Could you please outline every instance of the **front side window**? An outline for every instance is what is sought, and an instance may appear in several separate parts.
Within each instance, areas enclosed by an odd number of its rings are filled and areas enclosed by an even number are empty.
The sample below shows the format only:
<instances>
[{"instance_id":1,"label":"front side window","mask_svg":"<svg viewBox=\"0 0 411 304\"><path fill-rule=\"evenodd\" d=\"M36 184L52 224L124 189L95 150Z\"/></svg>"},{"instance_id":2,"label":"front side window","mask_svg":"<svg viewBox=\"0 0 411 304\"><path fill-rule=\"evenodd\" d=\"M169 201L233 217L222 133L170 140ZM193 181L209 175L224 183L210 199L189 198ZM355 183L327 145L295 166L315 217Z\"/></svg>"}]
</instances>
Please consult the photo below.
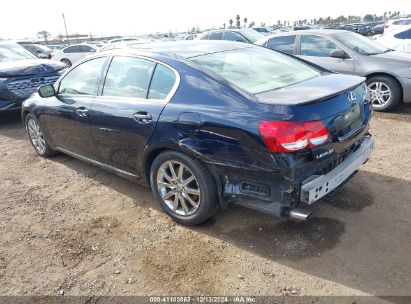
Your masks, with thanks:
<instances>
[{"instance_id":1,"label":"front side window","mask_svg":"<svg viewBox=\"0 0 411 304\"><path fill-rule=\"evenodd\" d=\"M70 46L72 47L68 47L63 50L64 53L76 53L81 52L80 47L81 46Z\"/></svg>"},{"instance_id":2,"label":"front side window","mask_svg":"<svg viewBox=\"0 0 411 304\"><path fill-rule=\"evenodd\" d=\"M150 86L148 97L150 99L165 99L168 95L172 89L176 81L176 76L174 72L170 69L160 64L157 64L152 79Z\"/></svg>"},{"instance_id":3,"label":"front side window","mask_svg":"<svg viewBox=\"0 0 411 304\"><path fill-rule=\"evenodd\" d=\"M100 58L92 59L83 63L76 67L72 70L64 77L60 83L59 88L59 94L82 95L97 95L99 79L100 79L102 68L106 60L106 57L102 57Z\"/></svg>"},{"instance_id":4,"label":"front side window","mask_svg":"<svg viewBox=\"0 0 411 304\"><path fill-rule=\"evenodd\" d=\"M281 36L272 38L268 40L266 46L271 49L280 51L284 52L288 54L293 54L294 52L294 47L296 36L297 35L293 35L289 36Z\"/></svg>"},{"instance_id":5,"label":"front side window","mask_svg":"<svg viewBox=\"0 0 411 304\"><path fill-rule=\"evenodd\" d=\"M194 57L192 60L210 70L240 88L252 94L256 94L285 87L320 75L319 71L299 61L288 56L268 49L256 47L245 48Z\"/></svg>"},{"instance_id":6,"label":"front side window","mask_svg":"<svg viewBox=\"0 0 411 304\"><path fill-rule=\"evenodd\" d=\"M209 35L208 33L200 37L200 40L208 40L210 33Z\"/></svg>"},{"instance_id":7,"label":"front side window","mask_svg":"<svg viewBox=\"0 0 411 304\"><path fill-rule=\"evenodd\" d=\"M223 32L214 32L210 34L209 39L210 40L221 40L223 35Z\"/></svg>"},{"instance_id":8,"label":"front side window","mask_svg":"<svg viewBox=\"0 0 411 304\"><path fill-rule=\"evenodd\" d=\"M95 49L92 48L88 46L84 45L82 46L80 46L80 51L83 52L95 52Z\"/></svg>"},{"instance_id":9,"label":"front side window","mask_svg":"<svg viewBox=\"0 0 411 304\"><path fill-rule=\"evenodd\" d=\"M150 82L150 80L156 64L151 61L143 59L131 57L114 57L107 73L103 90L103 96L127 97L134 98L146 98Z\"/></svg>"},{"instance_id":10,"label":"front side window","mask_svg":"<svg viewBox=\"0 0 411 304\"><path fill-rule=\"evenodd\" d=\"M225 40L241 42L248 42L239 34L234 32L228 31L226 32L225 33L224 38Z\"/></svg>"},{"instance_id":11,"label":"front side window","mask_svg":"<svg viewBox=\"0 0 411 304\"><path fill-rule=\"evenodd\" d=\"M301 55L304 56L330 57L330 53L337 50L342 50L336 46L333 42L328 39L319 36L313 35L301 35Z\"/></svg>"}]
</instances>

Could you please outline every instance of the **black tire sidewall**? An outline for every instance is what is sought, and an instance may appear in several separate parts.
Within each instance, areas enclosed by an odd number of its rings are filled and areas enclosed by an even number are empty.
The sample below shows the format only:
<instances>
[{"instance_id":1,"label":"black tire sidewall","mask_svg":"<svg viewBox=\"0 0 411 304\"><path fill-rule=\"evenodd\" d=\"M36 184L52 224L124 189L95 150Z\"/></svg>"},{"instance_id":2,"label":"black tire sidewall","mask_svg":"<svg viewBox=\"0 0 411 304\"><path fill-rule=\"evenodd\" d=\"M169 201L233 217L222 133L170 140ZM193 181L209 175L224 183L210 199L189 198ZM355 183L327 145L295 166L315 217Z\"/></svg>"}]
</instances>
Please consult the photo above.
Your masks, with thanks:
<instances>
[{"instance_id":1,"label":"black tire sidewall","mask_svg":"<svg viewBox=\"0 0 411 304\"><path fill-rule=\"evenodd\" d=\"M150 172L150 184L154 195L157 201L164 211L176 221L185 225L196 225L203 222L216 213L218 198L214 179L206 167L199 161L182 153L175 151L166 151L157 156L152 164ZM177 161L183 163L195 175L201 191L200 198L201 203L197 211L193 214L189 216L181 216L171 211L163 201L159 193L157 186L157 173L161 165L165 162L170 160Z\"/></svg>"},{"instance_id":2,"label":"black tire sidewall","mask_svg":"<svg viewBox=\"0 0 411 304\"><path fill-rule=\"evenodd\" d=\"M375 82L382 82L387 85L390 89L392 94L390 102L385 106L383 107L378 108L374 107L374 110L383 112L385 111L389 111L393 109L398 105L401 100L401 88L395 79L392 78L388 76L376 76L368 78L366 82L367 86L372 83Z\"/></svg>"}]
</instances>

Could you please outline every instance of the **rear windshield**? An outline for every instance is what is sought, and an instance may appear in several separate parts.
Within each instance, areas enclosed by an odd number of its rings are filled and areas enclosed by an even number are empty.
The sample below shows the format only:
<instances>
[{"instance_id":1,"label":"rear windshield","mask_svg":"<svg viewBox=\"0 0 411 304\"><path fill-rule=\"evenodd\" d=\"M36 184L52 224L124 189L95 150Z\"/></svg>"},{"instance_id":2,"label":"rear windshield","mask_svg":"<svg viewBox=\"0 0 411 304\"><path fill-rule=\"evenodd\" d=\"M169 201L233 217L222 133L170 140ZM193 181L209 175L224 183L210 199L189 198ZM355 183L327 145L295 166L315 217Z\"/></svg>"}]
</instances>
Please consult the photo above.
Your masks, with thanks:
<instances>
[{"instance_id":1,"label":"rear windshield","mask_svg":"<svg viewBox=\"0 0 411 304\"><path fill-rule=\"evenodd\" d=\"M229 81L238 87L252 94L255 94L277 89L297 83L320 75L319 71L301 62L286 55L267 49L260 47L251 47L204 55L192 58L191 60L196 62Z\"/></svg>"}]
</instances>

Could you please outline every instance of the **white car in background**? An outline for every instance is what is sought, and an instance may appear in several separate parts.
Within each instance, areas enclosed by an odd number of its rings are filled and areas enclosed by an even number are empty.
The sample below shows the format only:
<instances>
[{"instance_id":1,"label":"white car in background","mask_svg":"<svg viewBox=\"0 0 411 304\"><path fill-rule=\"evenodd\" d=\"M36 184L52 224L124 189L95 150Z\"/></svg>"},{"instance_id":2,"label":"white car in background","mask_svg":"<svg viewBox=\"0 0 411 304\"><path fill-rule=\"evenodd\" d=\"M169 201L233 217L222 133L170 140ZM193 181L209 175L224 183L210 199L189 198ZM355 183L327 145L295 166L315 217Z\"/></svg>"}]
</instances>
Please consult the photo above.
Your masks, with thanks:
<instances>
[{"instance_id":1,"label":"white car in background","mask_svg":"<svg viewBox=\"0 0 411 304\"><path fill-rule=\"evenodd\" d=\"M387 21L384 25L384 33L386 33L397 30L399 28L406 25L411 25L411 18L401 18L399 19L394 19Z\"/></svg>"},{"instance_id":2,"label":"white car in background","mask_svg":"<svg viewBox=\"0 0 411 304\"><path fill-rule=\"evenodd\" d=\"M99 49L99 47L95 45L89 44L74 44L76 45L71 45L64 48L56 51L51 54L51 59L53 60L60 61L66 64L67 67L70 67L76 62L88 55L97 52Z\"/></svg>"},{"instance_id":3,"label":"white car in background","mask_svg":"<svg viewBox=\"0 0 411 304\"><path fill-rule=\"evenodd\" d=\"M391 49L399 51L411 53L411 25L406 26L402 26L396 30L385 33L375 40L379 43Z\"/></svg>"}]
</instances>

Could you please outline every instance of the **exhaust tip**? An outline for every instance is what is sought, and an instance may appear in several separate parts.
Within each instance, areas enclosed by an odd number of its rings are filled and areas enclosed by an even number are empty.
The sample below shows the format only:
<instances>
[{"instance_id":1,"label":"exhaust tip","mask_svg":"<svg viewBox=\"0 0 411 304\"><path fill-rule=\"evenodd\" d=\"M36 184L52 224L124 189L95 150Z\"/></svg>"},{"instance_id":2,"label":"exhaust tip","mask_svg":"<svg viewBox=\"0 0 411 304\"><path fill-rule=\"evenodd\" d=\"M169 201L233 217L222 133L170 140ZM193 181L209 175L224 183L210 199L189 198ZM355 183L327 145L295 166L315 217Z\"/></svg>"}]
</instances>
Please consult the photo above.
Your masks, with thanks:
<instances>
[{"instance_id":1,"label":"exhaust tip","mask_svg":"<svg viewBox=\"0 0 411 304\"><path fill-rule=\"evenodd\" d=\"M307 220L310 216L311 216L312 212L307 210L301 209L293 209L289 211L289 217L296 220L303 221Z\"/></svg>"}]
</instances>

